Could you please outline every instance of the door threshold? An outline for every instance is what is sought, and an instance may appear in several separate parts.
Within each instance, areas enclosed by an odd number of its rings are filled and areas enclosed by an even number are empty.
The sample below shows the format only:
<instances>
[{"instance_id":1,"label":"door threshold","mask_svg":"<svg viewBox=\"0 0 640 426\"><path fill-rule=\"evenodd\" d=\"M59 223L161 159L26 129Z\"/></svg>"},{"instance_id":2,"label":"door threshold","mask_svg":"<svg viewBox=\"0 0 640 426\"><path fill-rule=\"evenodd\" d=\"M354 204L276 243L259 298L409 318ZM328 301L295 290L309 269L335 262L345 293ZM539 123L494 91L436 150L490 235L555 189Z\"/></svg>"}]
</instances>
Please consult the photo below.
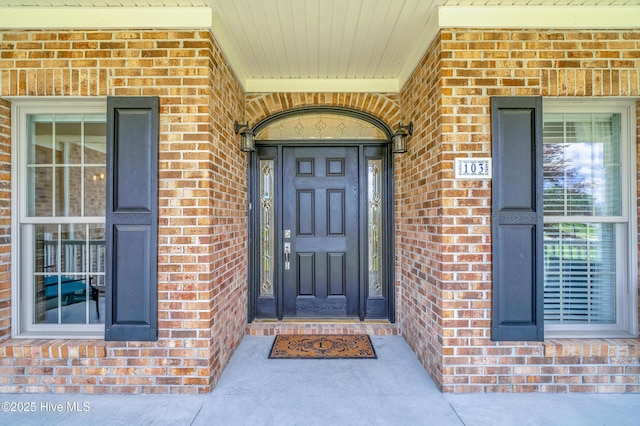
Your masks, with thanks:
<instances>
[{"instance_id":1,"label":"door threshold","mask_svg":"<svg viewBox=\"0 0 640 426\"><path fill-rule=\"evenodd\" d=\"M348 324L358 324L362 322L359 318L320 318L307 317L303 318L284 318L281 322L288 323L325 323Z\"/></svg>"},{"instance_id":2,"label":"door threshold","mask_svg":"<svg viewBox=\"0 0 640 426\"><path fill-rule=\"evenodd\" d=\"M302 324L317 323L348 324L391 324L390 320L382 319L366 319L363 321L357 318L314 318L311 317L307 318L285 318L281 321L276 319L256 319L252 322L261 324L264 323L270 324L277 323L298 323Z\"/></svg>"},{"instance_id":3,"label":"door threshold","mask_svg":"<svg viewBox=\"0 0 640 426\"><path fill-rule=\"evenodd\" d=\"M257 320L246 325L245 334L253 336L272 336L278 334L358 334L381 335L397 335L401 334L397 325L387 320L380 320L380 319L360 321L359 319L338 319L288 318L281 321L265 319Z\"/></svg>"}]
</instances>

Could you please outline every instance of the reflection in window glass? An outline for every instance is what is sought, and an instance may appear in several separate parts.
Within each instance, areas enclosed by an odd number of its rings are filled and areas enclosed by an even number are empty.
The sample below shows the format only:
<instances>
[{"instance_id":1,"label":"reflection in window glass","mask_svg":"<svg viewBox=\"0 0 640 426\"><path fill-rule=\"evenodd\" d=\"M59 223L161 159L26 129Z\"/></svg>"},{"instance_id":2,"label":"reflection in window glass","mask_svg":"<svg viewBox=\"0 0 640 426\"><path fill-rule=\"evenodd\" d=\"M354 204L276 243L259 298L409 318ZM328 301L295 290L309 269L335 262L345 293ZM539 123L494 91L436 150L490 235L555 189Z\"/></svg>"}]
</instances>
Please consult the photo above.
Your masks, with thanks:
<instances>
[{"instance_id":1,"label":"reflection in window glass","mask_svg":"<svg viewBox=\"0 0 640 426\"><path fill-rule=\"evenodd\" d=\"M87 114L64 114L48 115L34 114L27 116L28 135L27 148L27 215L31 217L46 217L50 216L63 217L104 216L105 207L106 137L105 115Z\"/></svg>"},{"instance_id":2,"label":"reflection in window glass","mask_svg":"<svg viewBox=\"0 0 640 426\"><path fill-rule=\"evenodd\" d=\"M620 259L616 252L618 245L616 241L617 229L622 229L627 225L623 222L615 223L622 212L621 113L548 113L544 118L543 178L544 232L544 300L545 322L551 324L616 324L616 310L617 266Z\"/></svg>"},{"instance_id":3,"label":"reflection in window glass","mask_svg":"<svg viewBox=\"0 0 640 426\"><path fill-rule=\"evenodd\" d=\"M620 114L549 114L545 116L544 137L544 210L546 215L575 216L612 216L621 214L621 201Z\"/></svg>"},{"instance_id":4,"label":"reflection in window glass","mask_svg":"<svg viewBox=\"0 0 640 426\"><path fill-rule=\"evenodd\" d=\"M24 284L30 287L32 324L104 324L105 294L104 287L105 257L106 155L106 114L26 114L25 160L22 165L26 174L25 207L21 229L21 250L25 273Z\"/></svg>"},{"instance_id":5,"label":"reflection in window glass","mask_svg":"<svg viewBox=\"0 0 640 426\"><path fill-rule=\"evenodd\" d=\"M81 324L104 323L104 265L105 245L103 224L48 224L44 225L23 225L23 235L33 235L32 256L34 260L33 280L34 292L34 315L33 322L37 324L59 324L66 323Z\"/></svg>"}]
</instances>

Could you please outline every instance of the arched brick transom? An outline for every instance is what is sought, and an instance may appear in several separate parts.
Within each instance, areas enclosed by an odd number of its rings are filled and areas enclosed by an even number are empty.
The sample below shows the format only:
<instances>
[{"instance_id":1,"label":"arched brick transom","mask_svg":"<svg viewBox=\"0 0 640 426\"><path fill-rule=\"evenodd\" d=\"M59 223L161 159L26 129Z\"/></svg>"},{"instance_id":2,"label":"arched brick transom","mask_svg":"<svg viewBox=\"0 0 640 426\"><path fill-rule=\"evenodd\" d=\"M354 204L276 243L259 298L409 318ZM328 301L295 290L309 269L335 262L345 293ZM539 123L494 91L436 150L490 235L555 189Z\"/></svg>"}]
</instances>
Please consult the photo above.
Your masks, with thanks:
<instances>
[{"instance_id":1,"label":"arched brick transom","mask_svg":"<svg viewBox=\"0 0 640 426\"><path fill-rule=\"evenodd\" d=\"M327 106L347 108L358 110L374 115L391 127L400 120L399 95L390 93L267 93L247 93L246 98L246 105L245 118L249 123L254 124L273 114L290 109L311 106Z\"/></svg>"}]
</instances>

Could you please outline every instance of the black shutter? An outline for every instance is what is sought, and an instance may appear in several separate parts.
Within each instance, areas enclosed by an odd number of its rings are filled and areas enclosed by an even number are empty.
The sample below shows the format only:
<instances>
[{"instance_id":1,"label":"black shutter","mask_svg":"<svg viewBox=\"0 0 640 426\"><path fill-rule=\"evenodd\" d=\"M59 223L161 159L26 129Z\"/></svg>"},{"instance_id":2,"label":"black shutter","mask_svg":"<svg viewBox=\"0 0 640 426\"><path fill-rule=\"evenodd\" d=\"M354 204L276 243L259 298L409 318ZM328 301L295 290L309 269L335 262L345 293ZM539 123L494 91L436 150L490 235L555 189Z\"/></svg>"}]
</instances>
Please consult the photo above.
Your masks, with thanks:
<instances>
[{"instance_id":1,"label":"black shutter","mask_svg":"<svg viewBox=\"0 0 640 426\"><path fill-rule=\"evenodd\" d=\"M543 247L542 164L542 97L493 97L491 101L492 151L493 176L492 189L492 273L493 281L491 338L495 341L540 341L544 340L543 317Z\"/></svg>"},{"instance_id":2,"label":"black shutter","mask_svg":"<svg viewBox=\"0 0 640 426\"><path fill-rule=\"evenodd\" d=\"M157 341L157 248L159 99L155 97L109 97L107 101L107 184L106 239L106 309L105 340L116 341Z\"/></svg>"}]
</instances>

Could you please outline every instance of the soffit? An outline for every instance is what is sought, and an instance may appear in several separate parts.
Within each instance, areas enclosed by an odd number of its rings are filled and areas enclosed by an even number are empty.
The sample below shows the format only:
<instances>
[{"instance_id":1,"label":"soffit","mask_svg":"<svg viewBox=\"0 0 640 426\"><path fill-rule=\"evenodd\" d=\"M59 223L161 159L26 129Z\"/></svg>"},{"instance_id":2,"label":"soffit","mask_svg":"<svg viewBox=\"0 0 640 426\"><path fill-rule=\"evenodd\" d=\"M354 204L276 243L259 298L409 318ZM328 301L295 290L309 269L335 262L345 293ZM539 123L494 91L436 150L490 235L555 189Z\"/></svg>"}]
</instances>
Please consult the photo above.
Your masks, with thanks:
<instances>
[{"instance_id":1,"label":"soffit","mask_svg":"<svg viewBox=\"0 0 640 426\"><path fill-rule=\"evenodd\" d=\"M419 61L440 28L449 27L629 28L640 26L640 0L294 0L0 0L0 28L211 28L246 91L351 91L355 92L398 91Z\"/></svg>"}]
</instances>

